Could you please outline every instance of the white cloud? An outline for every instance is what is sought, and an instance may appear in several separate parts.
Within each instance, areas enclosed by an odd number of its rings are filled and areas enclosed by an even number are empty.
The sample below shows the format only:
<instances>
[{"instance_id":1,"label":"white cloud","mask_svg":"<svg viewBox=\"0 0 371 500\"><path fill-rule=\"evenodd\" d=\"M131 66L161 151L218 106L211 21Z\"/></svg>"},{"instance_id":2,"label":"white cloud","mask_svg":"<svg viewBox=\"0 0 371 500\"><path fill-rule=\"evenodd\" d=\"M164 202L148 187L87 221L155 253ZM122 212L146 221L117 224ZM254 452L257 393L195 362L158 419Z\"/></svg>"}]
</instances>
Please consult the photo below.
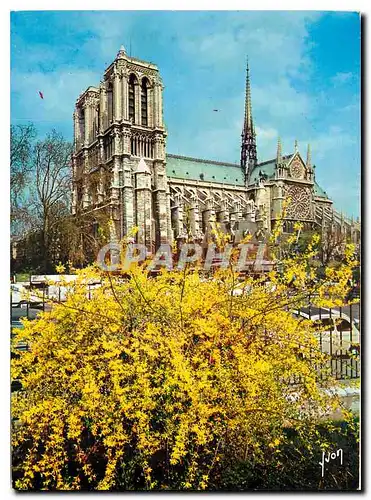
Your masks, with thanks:
<instances>
[{"instance_id":1,"label":"white cloud","mask_svg":"<svg viewBox=\"0 0 371 500\"><path fill-rule=\"evenodd\" d=\"M178 42L180 53L192 67L196 73L198 67L202 75L210 74L207 84L209 92L219 94L223 92L225 96L220 104L223 109L227 110L231 121L238 121L242 124L244 101L244 94L236 96L236 100L231 106L231 99L228 93L229 89L238 86L243 89L243 83L246 57L248 53L252 90L253 117L257 128L258 153L261 161L275 154L278 135L285 136L289 130L308 128L308 118L316 106L314 99L307 91L307 85L301 91L294 85L293 80L306 80L313 69L307 51L311 43L308 37L307 23L318 17L319 13L309 13L275 12L270 14L256 12L248 13L225 13L224 23L217 25L215 21L211 33L206 22L202 31L200 27L202 16L188 29L180 28ZM196 122L198 137L204 137L203 145L207 155L209 141L215 124L211 121L207 127L201 109L197 107L201 119ZM232 144L239 144L239 135L232 139ZM274 132L274 137L268 137ZM228 160L228 156L222 159Z\"/></svg>"},{"instance_id":2,"label":"white cloud","mask_svg":"<svg viewBox=\"0 0 371 500\"><path fill-rule=\"evenodd\" d=\"M93 34L89 40L82 44L81 51L91 54L104 59L107 64L110 64L116 55L121 45L124 45L129 51L130 35L133 24L132 18L129 14L124 17L122 12L118 12L116 17L109 12L95 12L93 13L88 13L88 17L84 16L84 24L87 30L91 31Z\"/></svg>"},{"instance_id":3,"label":"white cloud","mask_svg":"<svg viewBox=\"0 0 371 500\"><path fill-rule=\"evenodd\" d=\"M278 131L274 128L269 126L261 126L263 127L256 126L255 128L257 136L258 161L264 161L274 157L276 153L278 137L279 135Z\"/></svg>"},{"instance_id":4,"label":"white cloud","mask_svg":"<svg viewBox=\"0 0 371 500\"><path fill-rule=\"evenodd\" d=\"M18 120L29 120L37 122L42 121L58 122L69 120L72 128L72 117L74 104L77 98L88 86L99 83L99 75L89 71L68 71L64 71L45 73L40 72L30 73L23 73L13 72L12 76L13 108L20 108L17 114ZM43 93L43 99L40 98L39 91ZM20 110L23 116L19 116Z\"/></svg>"},{"instance_id":5,"label":"white cloud","mask_svg":"<svg viewBox=\"0 0 371 500\"><path fill-rule=\"evenodd\" d=\"M79 94L89 86L98 84L105 68L114 58L121 44L129 51L132 38L134 55L142 59L150 58L160 66L167 87L164 94L165 119L169 126L168 151L193 156L239 162L241 132L244 109L245 56L249 55L252 90L253 113L257 134L259 161L275 157L278 135L282 137L283 153L293 152L295 138L299 139L299 149L305 155L307 141L311 142L313 159L323 173L331 170L333 176L343 155L356 158L357 136L350 128L355 121L352 116L339 113L359 111L359 103L352 100L337 102L336 92L313 89L312 78L315 68L309 53L315 42L310 36L309 25L323 14L316 12L268 12L250 11L154 13L119 12L88 12L71 14L71 27L66 20L59 31L72 34L60 46L52 47L35 44L28 48L31 72L12 71L12 111L17 118L64 123L72 132L72 115L74 103ZM81 40L76 57L59 66L55 51L61 50L64 56L75 53L72 44L76 33ZM352 73L338 72L332 79L333 85L342 85L356 77ZM45 100L40 100L38 90L44 92ZM331 124L342 122L344 129ZM22 51L22 40L17 40ZM323 178L329 183L331 177Z\"/></svg>"},{"instance_id":6,"label":"white cloud","mask_svg":"<svg viewBox=\"0 0 371 500\"><path fill-rule=\"evenodd\" d=\"M342 128L337 125L332 125L326 132L319 135L312 140L311 141L311 145L313 153L315 154L316 160L321 160L325 159L328 153L332 151L338 151L347 146L356 145L357 143L356 138L345 132Z\"/></svg>"},{"instance_id":7,"label":"white cloud","mask_svg":"<svg viewBox=\"0 0 371 500\"><path fill-rule=\"evenodd\" d=\"M260 139L263 141L274 139L277 141L278 135L278 133L276 129L270 127L266 128L261 128L263 127L256 126L256 132Z\"/></svg>"},{"instance_id":8,"label":"white cloud","mask_svg":"<svg viewBox=\"0 0 371 500\"><path fill-rule=\"evenodd\" d=\"M286 120L298 119L299 115L307 114L311 108L312 104L310 97L306 93L297 91L290 83L289 78L282 78L277 80L258 87L253 86L252 89L254 109L258 109L260 113L265 111L276 124L278 119L282 119Z\"/></svg>"},{"instance_id":9,"label":"white cloud","mask_svg":"<svg viewBox=\"0 0 371 500\"><path fill-rule=\"evenodd\" d=\"M347 82L353 78L353 73L349 72L337 72L334 77L331 78L332 82L336 85L341 85Z\"/></svg>"},{"instance_id":10,"label":"white cloud","mask_svg":"<svg viewBox=\"0 0 371 500\"><path fill-rule=\"evenodd\" d=\"M339 109L340 112L355 112L360 113L360 102L358 99L357 102L351 103Z\"/></svg>"},{"instance_id":11,"label":"white cloud","mask_svg":"<svg viewBox=\"0 0 371 500\"><path fill-rule=\"evenodd\" d=\"M230 70L236 62L244 63L247 53L252 61L264 71L278 76L289 73L297 73L305 67L308 60L305 54L308 33L306 27L307 23L318 17L319 13L310 13L276 12L272 13L256 12L225 13L223 21L215 27L216 20L212 32L208 29L206 23L204 30L200 29L202 17L190 27L191 31L182 29L179 36L179 47L181 51L196 57L193 64L210 64L228 61Z\"/></svg>"}]
</instances>

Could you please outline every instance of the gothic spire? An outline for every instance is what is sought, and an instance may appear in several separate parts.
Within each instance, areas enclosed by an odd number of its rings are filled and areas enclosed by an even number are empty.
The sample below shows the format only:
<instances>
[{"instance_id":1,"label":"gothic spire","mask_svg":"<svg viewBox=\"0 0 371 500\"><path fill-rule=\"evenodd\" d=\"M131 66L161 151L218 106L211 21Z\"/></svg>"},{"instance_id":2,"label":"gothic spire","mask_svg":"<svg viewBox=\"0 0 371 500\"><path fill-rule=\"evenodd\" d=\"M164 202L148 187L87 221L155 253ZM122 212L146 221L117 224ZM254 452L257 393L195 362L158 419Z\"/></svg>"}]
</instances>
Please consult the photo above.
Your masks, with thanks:
<instances>
[{"instance_id":1,"label":"gothic spire","mask_svg":"<svg viewBox=\"0 0 371 500\"><path fill-rule=\"evenodd\" d=\"M244 132L248 131L253 134L254 132L254 128L252 115L251 92L250 81L249 68L248 59L247 57L246 75L246 79L245 100L245 105L244 128Z\"/></svg>"},{"instance_id":2,"label":"gothic spire","mask_svg":"<svg viewBox=\"0 0 371 500\"><path fill-rule=\"evenodd\" d=\"M244 120L242 133L241 158L241 167L244 171L246 183L248 184L250 174L257 162L256 141L255 127L253 123L252 112L251 91L250 84L249 65L247 59L246 76L245 105Z\"/></svg>"}]
</instances>

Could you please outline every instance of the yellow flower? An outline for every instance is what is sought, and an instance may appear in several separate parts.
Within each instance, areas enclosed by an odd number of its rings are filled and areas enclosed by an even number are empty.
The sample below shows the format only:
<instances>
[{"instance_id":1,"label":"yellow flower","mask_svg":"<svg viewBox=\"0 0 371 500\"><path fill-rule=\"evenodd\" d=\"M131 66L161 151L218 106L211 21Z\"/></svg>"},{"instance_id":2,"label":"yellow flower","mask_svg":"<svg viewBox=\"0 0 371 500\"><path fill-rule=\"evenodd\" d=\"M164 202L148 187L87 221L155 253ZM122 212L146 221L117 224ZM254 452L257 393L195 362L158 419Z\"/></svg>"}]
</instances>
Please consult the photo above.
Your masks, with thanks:
<instances>
[{"instance_id":1,"label":"yellow flower","mask_svg":"<svg viewBox=\"0 0 371 500\"><path fill-rule=\"evenodd\" d=\"M66 268L65 267L60 261L59 263L56 267L56 271L58 274L62 274L65 273Z\"/></svg>"},{"instance_id":2,"label":"yellow flower","mask_svg":"<svg viewBox=\"0 0 371 500\"><path fill-rule=\"evenodd\" d=\"M161 272L156 278L149 278L145 267L135 263L124 276L108 276L93 266L79 271L66 301L41 314L36 320L24 322L24 328L14 331L13 343L26 342L31 347L12 359L12 378L20 381L25 390L12 393L12 416L22 424L14 427L13 447L22 451L17 488L68 489L76 490L87 484L92 490L117 488L118 471L140 469L147 489L172 489L171 479L182 469L183 489L208 489L213 482L215 470L248 453L258 461L268 446L279 452L280 430L289 425L299 432L303 429L302 408L309 407L311 411L324 411L334 399L321 393L318 379L329 382L324 358L319 349L318 339L309 321L298 321L288 308L294 303L296 308L303 307L311 289L308 254L283 260L281 273L275 269L269 273L269 287L262 278L241 276L231 268L220 270L210 279L191 269ZM318 281L315 299L318 303L339 300L346 294L346 283L352 271L353 254L348 248L346 260L338 269L326 269L324 280ZM86 283L93 280L100 283L88 301ZM295 387L298 397L290 399L289 379L301 381ZM72 453L75 465L71 473L67 466ZM247 292L240 295L232 293L237 287ZM275 228L275 238L282 237L282 230ZM228 241L220 234L220 245ZM163 465L159 457L167 457Z\"/></svg>"}]
</instances>

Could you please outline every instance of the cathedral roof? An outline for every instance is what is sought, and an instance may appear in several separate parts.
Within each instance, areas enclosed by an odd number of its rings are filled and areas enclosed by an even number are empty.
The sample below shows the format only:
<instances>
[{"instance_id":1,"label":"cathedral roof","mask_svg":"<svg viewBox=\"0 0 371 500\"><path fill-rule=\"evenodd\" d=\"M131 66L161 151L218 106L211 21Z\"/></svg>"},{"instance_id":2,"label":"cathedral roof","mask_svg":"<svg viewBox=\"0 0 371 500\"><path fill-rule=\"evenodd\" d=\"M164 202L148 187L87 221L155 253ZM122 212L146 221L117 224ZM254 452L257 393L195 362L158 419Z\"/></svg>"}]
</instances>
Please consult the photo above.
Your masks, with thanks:
<instances>
[{"instance_id":1,"label":"cathedral roof","mask_svg":"<svg viewBox=\"0 0 371 500\"><path fill-rule=\"evenodd\" d=\"M263 162L257 164L251 172L249 182L249 184L253 184L259 180L259 173L266 175L268 179L274 177L275 173L276 158ZM283 163L286 163L292 158L293 154L282 156Z\"/></svg>"},{"instance_id":2,"label":"cathedral roof","mask_svg":"<svg viewBox=\"0 0 371 500\"><path fill-rule=\"evenodd\" d=\"M274 178L275 172L276 158L257 164L255 168L252 170L249 181L249 184L253 184L259 180L259 174L265 174L268 179ZM314 193L316 197L320 197L322 198L329 199L327 193L320 187L315 180L314 187ZM282 157L283 163L288 163L295 153L291 153L293 154L286 155Z\"/></svg>"},{"instance_id":3,"label":"cathedral roof","mask_svg":"<svg viewBox=\"0 0 371 500\"><path fill-rule=\"evenodd\" d=\"M167 163L166 168L168 177L172 178L210 182L227 184L231 185L244 186L244 174L239 164L235 164L187 157L169 154L167 154L166 159Z\"/></svg>"},{"instance_id":4,"label":"cathedral roof","mask_svg":"<svg viewBox=\"0 0 371 500\"><path fill-rule=\"evenodd\" d=\"M318 185L316 181L315 180L314 187L314 193L316 197L321 197L327 199L329 199L327 193Z\"/></svg>"},{"instance_id":5,"label":"cathedral roof","mask_svg":"<svg viewBox=\"0 0 371 500\"><path fill-rule=\"evenodd\" d=\"M229 185L244 186L244 174L239 164L200 159L170 154L166 154L166 163L167 176L170 178L228 184ZM268 179L274 177L275 170L276 158L257 164L251 173L250 180L250 185L259 180L259 172L266 175ZM314 196L329 199L325 191L315 181L314 186ZM283 162L286 163L291 159L294 153L282 157Z\"/></svg>"}]
</instances>

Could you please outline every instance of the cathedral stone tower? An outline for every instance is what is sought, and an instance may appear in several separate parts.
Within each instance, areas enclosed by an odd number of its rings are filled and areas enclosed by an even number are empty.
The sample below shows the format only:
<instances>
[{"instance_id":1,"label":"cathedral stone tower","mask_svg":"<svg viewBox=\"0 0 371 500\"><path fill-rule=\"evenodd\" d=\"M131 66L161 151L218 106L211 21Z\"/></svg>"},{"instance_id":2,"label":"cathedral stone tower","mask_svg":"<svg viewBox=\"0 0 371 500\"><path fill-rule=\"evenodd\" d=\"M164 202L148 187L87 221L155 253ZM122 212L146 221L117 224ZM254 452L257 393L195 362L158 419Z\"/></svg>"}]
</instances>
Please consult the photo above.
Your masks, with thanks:
<instances>
[{"instance_id":1,"label":"cathedral stone tower","mask_svg":"<svg viewBox=\"0 0 371 500\"><path fill-rule=\"evenodd\" d=\"M257 236L270 231L281 215L284 201L289 201L284 222L284 232L292 232L296 221L302 222L305 230L322 229L338 220L340 227L346 227L343 217L337 216L327 195L316 181L309 146L306 160L299 154L297 141L293 153L284 156L280 140L275 158L258 163L255 130L253 121L249 66L246 71L246 92L240 164L167 154L165 150L166 131L163 123L162 84L158 68L154 64L129 56L122 46L113 62L108 66L98 87L90 87L77 98L74 115L73 187L72 200L73 214L82 215L81 223L85 233L98 231L101 223L109 223L111 241L116 241L128 234L134 226L138 227L136 242L144 244L152 253L163 243L181 242L189 238L206 246L218 224L232 235L234 243L238 243L247 233Z\"/></svg>"},{"instance_id":2,"label":"cathedral stone tower","mask_svg":"<svg viewBox=\"0 0 371 500\"><path fill-rule=\"evenodd\" d=\"M77 100L74 115L73 194L73 212L91 210L98 215L104 211L113 222L111 232L111 240L117 240L129 233L133 226L139 226L137 241L146 244L148 249L153 251L160 243L169 241L171 234L169 226L170 218L170 198L167 188L165 141L166 133L163 122L162 91L163 87L158 68L153 64L128 56L124 47L121 47L113 63L108 66L99 87L89 87Z\"/></svg>"},{"instance_id":3,"label":"cathedral stone tower","mask_svg":"<svg viewBox=\"0 0 371 500\"><path fill-rule=\"evenodd\" d=\"M249 66L247 61L246 78L245 107L244 123L241 138L242 136L241 155L241 166L244 172L246 185L247 187L250 175L257 163L256 137L252 114L251 94L249 70Z\"/></svg>"}]
</instances>

